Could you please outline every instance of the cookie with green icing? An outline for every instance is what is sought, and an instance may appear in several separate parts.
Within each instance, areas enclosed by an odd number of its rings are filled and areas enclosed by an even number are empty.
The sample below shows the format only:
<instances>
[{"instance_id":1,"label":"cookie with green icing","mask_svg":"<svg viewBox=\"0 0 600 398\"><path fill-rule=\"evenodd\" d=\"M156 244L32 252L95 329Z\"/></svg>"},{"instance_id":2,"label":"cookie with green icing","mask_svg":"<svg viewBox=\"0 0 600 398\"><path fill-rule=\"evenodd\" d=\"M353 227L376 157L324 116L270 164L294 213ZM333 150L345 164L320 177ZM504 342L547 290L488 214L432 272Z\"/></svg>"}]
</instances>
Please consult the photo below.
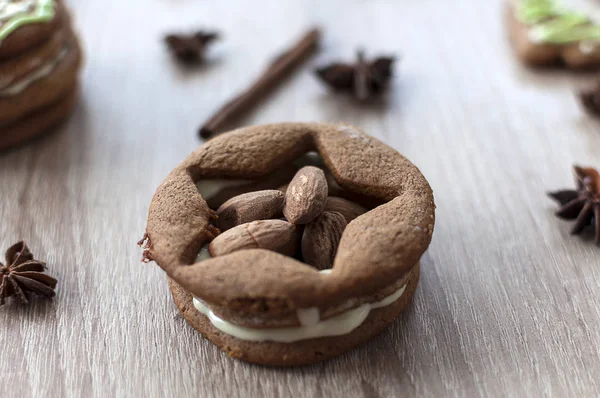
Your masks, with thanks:
<instances>
[{"instance_id":1,"label":"cookie with green icing","mask_svg":"<svg viewBox=\"0 0 600 398\"><path fill-rule=\"evenodd\" d=\"M61 26L61 20L64 16L64 11L61 4L56 0L0 0L0 59L3 59L15 56L39 45L52 35Z\"/></svg>"},{"instance_id":2,"label":"cookie with green icing","mask_svg":"<svg viewBox=\"0 0 600 398\"><path fill-rule=\"evenodd\" d=\"M49 106L59 100L75 87L81 62L81 56L78 43L74 37L70 36L49 60L23 77L9 85L0 89L0 107L2 111L0 115L0 133L5 125L13 123L40 109Z\"/></svg>"},{"instance_id":3,"label":"cookie with green icing","mask_svg":"<svg viewBox=\"0 0 600 398\"><path fill-rule=\"evenodd\" d=\"M63 3L57 0L0 0L0 150L17 145L49 131L70 114L76 103L78 79L82 58L79 42L72 29L70 16Z\"/></svg>"},{"instance_id":4,"label":"cookie with green icing","mask_svg":"<svg viewBox=\"0 0 600 398\"><path fill-rule=\"evenodd\" d=\"M509 12L509 27L511 39L519 57L527 64L543 65L561 61L568 66L578 68L594 67L600 65L600 24L590 13L570 7L555 0L513 0Z\"/></svg>"}]
</instances>

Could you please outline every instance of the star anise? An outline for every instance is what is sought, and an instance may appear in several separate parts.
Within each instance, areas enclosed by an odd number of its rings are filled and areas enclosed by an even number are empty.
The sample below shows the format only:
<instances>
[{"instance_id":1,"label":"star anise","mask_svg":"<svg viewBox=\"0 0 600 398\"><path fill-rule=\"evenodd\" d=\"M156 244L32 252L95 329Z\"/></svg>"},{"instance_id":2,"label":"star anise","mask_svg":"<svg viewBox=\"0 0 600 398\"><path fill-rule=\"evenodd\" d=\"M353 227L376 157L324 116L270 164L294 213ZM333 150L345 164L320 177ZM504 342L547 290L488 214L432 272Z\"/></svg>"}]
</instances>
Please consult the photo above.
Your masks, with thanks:
<instances>
[{"instance_id":1,"label":"star anise","mask_svg":"<svg viewBox=\"0 0 600 398\"><path fill-rule=\"evenodd\" d=\"M598 82L595 88L591 90L584 91L580 91L579 95L580 101L584 109L590 114L594 116L600 117L600 82Z\"/></svg>"},{"instance_id":2,"label":"star anise","mask_svg":"<svg viewBox=\"0 0 600 398\"><path fill-rule=\"evenodd\" d=\"M203 60L206 49L210 43L218 38L218 32L198 31L190 35L182 34L170 34L165 37L165 40L168 46L176 57L183 62L188 64L201 62Z\"/></svg>"},{"instance_id":3,"label":"star anise","mask_svg":"<svg viewBox=\"0 0 600 398\"><path fill-rule=\"evenodd\" d=\"M392 66L395 61L395 57L379 57L370 62L365 61L364 51L359 50L357 53L357 60L355 64L334 63L324 67L316 69L315 74L323 81L335 91L351 93L358 101L365 101L383 92L387 87L392 75Z\"/></svg>"},{"instance_id":4,"label":"star anise","mask_svg":"<svg viewBox=\"0 0 600 398\"><path fill-rule=\"evenodd\" d=\"M28 303L27 297L27 293L33 293L49 297L54 297L55 293L54 289L57 283L56 279L42 272L46 269L46 265L43 261L34 260L33 255L23 241L21 241L12 246L6 251L5 257L7 265L0 263L0 305L5 305L5 298L15 295L25 304Z\"/></svg>"},{"instance_id":5,"label":"star anise","mask_svg":"<svg viewBox=\"0 0 600 398\"><path fill-rule=\"evenodd\" d=\"M593 224L595 229L595 240L596 244L600 244L600 174L595 168L574 166L577 190L564 190L547 193L551 198L558 202L561 206L556 213L557 216L566 219L576 219L575 224L572 230L572 234L580 234L584 228Z\"/></svg>"}]
</instances>

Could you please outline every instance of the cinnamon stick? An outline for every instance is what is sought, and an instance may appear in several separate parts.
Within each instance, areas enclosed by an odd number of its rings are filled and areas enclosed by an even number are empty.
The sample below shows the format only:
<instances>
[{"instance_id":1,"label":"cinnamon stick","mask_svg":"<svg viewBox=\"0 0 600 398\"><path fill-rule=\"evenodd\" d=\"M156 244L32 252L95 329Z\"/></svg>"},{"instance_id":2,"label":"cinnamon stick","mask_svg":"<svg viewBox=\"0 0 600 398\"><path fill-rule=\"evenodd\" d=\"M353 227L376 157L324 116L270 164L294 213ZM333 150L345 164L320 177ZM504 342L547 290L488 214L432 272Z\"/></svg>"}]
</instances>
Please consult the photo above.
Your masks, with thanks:
<instances>
[{"instance_id":1,"label":"cinnamon stick","mask_svg":"<svg viewBox=\"0 0 600 398\"><path fill-rule=\"evenodd\" d=\"M271 92L289 75L300 65L317 49L321 34L317 28L312 28L292 47L275 58L258 79L243 92L229 101L220 108L214 114L199 130L200 137L205 138L209 138L215 134L220 132L235 120L241 117L252 109L252 107L262 100Z\"/></svg>"}]
</instances>

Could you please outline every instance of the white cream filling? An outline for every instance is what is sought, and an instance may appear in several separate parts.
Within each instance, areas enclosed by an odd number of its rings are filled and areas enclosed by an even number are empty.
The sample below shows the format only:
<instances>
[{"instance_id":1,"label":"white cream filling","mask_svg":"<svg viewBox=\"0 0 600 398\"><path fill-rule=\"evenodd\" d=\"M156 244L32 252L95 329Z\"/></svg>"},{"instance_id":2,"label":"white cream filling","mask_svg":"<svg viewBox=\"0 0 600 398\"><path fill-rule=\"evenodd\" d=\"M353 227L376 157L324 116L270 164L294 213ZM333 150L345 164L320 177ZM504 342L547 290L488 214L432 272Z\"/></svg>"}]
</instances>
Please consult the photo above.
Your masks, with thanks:
<instances>
[{"instance_id":1,"label":"white cream filling","mask_svg":"<svg viewBox=\"0 0 600 398\"><path fill-rule=\"evenodd\" d=\"M55 69L57 65L66 55L68 51L68 47L64 47L55 58L17 82L0 91L0 97L7 97L19 94L36 81L37 81L49 75Z\"/></svg>"},{"instance_id":2,"label":"white cream filling","mask_svg":"<svg viewBox=\"0 0 600 398\"><path fill-rule=\"evenodd\" d=\"M405 291L406 284L382 300L374 303L366 303L325 320L321 320L318 308L297 309L297 316L302 326L262 329L252 328L236 325L221 318L212 311L206 304L194 297L193 302L195 308L209 319L213 326L224 333L243 340L252 341L270 341L287 343L314 338L345 335L351 332L362 324L368 316L371 310L384 307L390 305L399 299ZM323 270L322 273L329 273L331 270Z\"/></svg>"},{"instance_id":3,"label":"white cream filling","mask_svg":"<svg viewBox=\"0 0 600 398\"><path fill-rule=\"evenodd\" d=\"M599 45L600 43L596 41L586 40L584 40L579 43L579 50L584 54L591 54L595 52L599 49Z\"/></svg>"},{"instance_id":4,"label":"white cream filling","mask_svg":"<svg viewBox=\"0 0 600 398\"><path fill-rule=\"evenodd\" d=\"M543 28L535 26L528 30L528 38L530 42L535 44L539 44L543 42L545 37Z\"/></svg>"},{"instance_id":5,"label":"white cream filling","mask_svg":"<svg viewBox=\"0 0 600 398\"><path fill-rule=\"evenodd\" d=\"M202 196L206 201L211 199L224 188L239 186L241 186L252 183L252 180L238 180L216 179L208 179L204 180L201 180L196 183L198 190Z\"/></svg>"},{"instance_id":6,"label":"white cream filling","mask_svg":"<svg viewBox=\"0 0 600 398\"><path fill-rule=\"evenodd\" d=\"M211 258L211 256L208 250L208 245L204 245L198 255L197 254L196 262L199 262Z\"/></svg>"}]
</instances>

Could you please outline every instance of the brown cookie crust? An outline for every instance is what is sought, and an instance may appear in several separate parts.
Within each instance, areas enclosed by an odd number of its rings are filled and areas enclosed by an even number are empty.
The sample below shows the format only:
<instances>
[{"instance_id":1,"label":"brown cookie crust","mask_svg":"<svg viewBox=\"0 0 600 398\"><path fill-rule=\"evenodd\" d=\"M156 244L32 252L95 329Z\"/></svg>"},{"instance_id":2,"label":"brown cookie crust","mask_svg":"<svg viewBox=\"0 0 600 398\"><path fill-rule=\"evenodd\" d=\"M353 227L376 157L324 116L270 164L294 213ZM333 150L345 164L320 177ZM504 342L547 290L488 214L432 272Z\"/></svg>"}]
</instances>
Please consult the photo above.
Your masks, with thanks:
<instances>
[{"instance_id":1,"label":"brown cookie crust","mask_svg":"<svg viewBox=\"0 0 600 398\"><path fill-rule=\"evenodd\" d=\"M173 280L169 278L169 283L175 304L185 319L199 332L231 357L258 364L277 366L289 366L313 364L339 355L367 341L382 331L392 323L410 302L418 283L420 269L418 264L411 269L407 279L407 286L402 296L395 302L388 306L373 310L361 325L348 334L340 336L335 336L304 340L291 343L245 341L226 334L215 328L206 316L199 312L192 303L192 295L187 292Z\"/></svg>"},{"instance_id":2,"label":"brown cookie crust","mask_svg":"<svg viewBox=\"0 0 600 398\"><path fill-rule=\"evenodd\" d=\"M27 24L18 28L7 36L7 37L0 41L0 61L19 55L41 45L51 37L52 37L54 32L60 30L62 26L68 25L69 21L68 13L62 1L56 1L56 10L54 18L47 22L31 24Z\"/></svg>"},{"instance_id":3,"label":"brown cookie crust","mask_svg":"<svg viewBox=\"0 0 600 398\"><path fill-rule=\"evenodd\" d=\"M243 128L217 137L198 149L170 174L157 190L150 206L146 234L148 238L146 256L156 261L183 288L211 305L226 306L232 303L244 303L248 312L283 314L302 308L335 305L356 297L372 295L405 275L417 262L430 243L434 222L434 205L432 192L426 180L415 166L393 149L353 127L344 125L291 123ZM316 150L341 187L349 191L371 196L385 203L353 220L344 231L331 274L325 277L314 269L289 257L258 249L240 251L193 264L202 246L211 239L210 226L213 213L199 193L194 182L206 178L230 178L243 179L263 177L310 150Z\"/></svg>"},{"instance_id":4,"label":"brown cookie crust","mask_svg":"<svg viewBox=\"0 0 600 398\"><path fill-rule=\"evenodd\" d=\"M0 108L2 112L0 116L0 126L4 126L9 125L29 114L37 111L55 102L73 89L76 84L78 72L81 62L81 54L79 45L77 39L71 34L68 35L68 50L49 75L42 78L32 83L20 93L12 96L0 96ZM64 46L58 50L63 51Z\"/></svg>"},{"instance_id":5,"label":"brown cookie crust","mask_svg":"<svg viewBox=\"0 0 600 398\"><path fill-rule=\"evenodd\" d=\"M77 95L77 88L74 88L64 97L55 103L10 125L4 126L0 126L0 150L4 150L8 148L16 146L50 131L54 127L65 120L71 113L76 103Z\"/></svg>"}]
</instances>

